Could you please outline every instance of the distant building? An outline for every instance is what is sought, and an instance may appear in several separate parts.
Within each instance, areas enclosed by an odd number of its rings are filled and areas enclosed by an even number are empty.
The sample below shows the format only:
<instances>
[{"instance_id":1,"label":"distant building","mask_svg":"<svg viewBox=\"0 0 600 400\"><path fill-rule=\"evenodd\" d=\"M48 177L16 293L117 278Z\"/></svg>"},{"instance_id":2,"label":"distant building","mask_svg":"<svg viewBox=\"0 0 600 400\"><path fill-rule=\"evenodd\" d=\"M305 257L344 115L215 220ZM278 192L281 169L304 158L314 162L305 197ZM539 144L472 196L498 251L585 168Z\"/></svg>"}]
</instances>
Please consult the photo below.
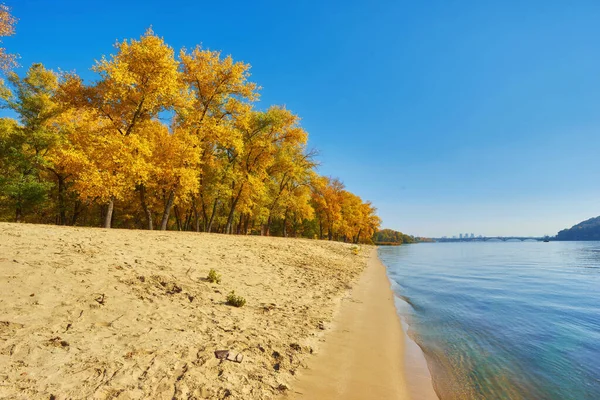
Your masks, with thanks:
<instances>
[{"instance_id":1,"label":"distant building","mask_svg":"<svg viewBox=\"0 0 600 400\"><path fill-rule=\"evenodd\" d=\"M463 238L463 234L461 233L459 236L460 240L461 239Z\"/></svg>"},{"instance_id":2,"label":"distant building","mask_svg":"<svg viewBox=\"0 0 600 400\"><path fill-rule=\"evenodd\" d=\"M470 238L474 239L475 237L474 233L471 233L470 236Z\"/></svg>"}]
</instances>

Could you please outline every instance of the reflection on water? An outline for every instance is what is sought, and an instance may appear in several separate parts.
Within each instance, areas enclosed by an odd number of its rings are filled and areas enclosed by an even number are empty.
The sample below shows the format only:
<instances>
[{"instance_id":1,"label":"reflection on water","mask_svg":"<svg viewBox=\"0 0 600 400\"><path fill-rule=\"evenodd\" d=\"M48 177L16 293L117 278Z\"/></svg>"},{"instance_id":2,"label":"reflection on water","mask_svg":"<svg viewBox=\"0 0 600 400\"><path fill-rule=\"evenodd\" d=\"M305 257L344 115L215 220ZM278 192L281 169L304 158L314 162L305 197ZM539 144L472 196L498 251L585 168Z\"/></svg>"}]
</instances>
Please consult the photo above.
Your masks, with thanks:
<instances>
[{"instance_id":1,"label":"reflection on water","mask_svg":"<svg viewBox=\"0 0 600 400\"><path fill-rule=\"evenodd\" d=\"M451 399L600 399L600 242L504 242L500 243L434 243L380 248L379 253L397 292L410 306L402 311L410 325L410 334L424 350L434 379L436 390L442 400Z\"/></svg>"}]
</instances>

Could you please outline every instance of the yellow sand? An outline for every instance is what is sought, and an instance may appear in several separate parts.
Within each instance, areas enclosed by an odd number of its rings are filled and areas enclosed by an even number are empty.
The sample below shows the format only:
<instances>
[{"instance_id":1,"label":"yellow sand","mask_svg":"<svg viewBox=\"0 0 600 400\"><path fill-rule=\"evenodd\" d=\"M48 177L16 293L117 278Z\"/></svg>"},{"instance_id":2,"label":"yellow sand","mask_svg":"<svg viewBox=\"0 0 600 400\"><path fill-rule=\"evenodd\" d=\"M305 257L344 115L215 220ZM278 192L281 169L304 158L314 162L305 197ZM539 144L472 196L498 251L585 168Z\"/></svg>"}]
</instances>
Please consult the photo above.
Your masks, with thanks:
<instances>
[{"instance_id":1,"label":"yellow sand","mask_svg":"<svg viewBox=\"0 0 600 400\"><path fill-rule=\"evenodd\" d=\"M295 399L361 400L366 399L409 399L403 368L404 345L402 329L394 307L393 296L384 268L377 258L375 249L372 255L368 267L348 297L343 300L339 314L335 319L335 324L331 332L326 335L325 341L319 354L309 362L309 369L301 373L297 383L293 387Z\"/></svg>"},{"instance_id":2,"label":"yellow sand","mask_svg":"<svg viewBox=\"0 0 600 400\"><path fill-rule=\"evenodd\" d=\"M289 397L294 399L361 400L389 400L394 399L437 400L429 374L420 370L411 371L416 365L415 361L423 357L419 350L415 351L416 344L406 337L401 326L394 304L394 296L384 267L379 260L375 249L373 249L367 267L355 286L343 300L332 326L332 330L325 335L323 344L318 354L308 362L309 368L297 375L297 382L293 384ZM411 372L419 372L409 374L411 381L406 381L405 365L409 367ZM412 344L408 349L405 344Z\"/></svg>"},{"instance_id":3,"label":"yellow sand","mask_svg":"<svg viewBox=\"0 0 600 400\"><path fill-rule=\"evenodd\" d=\"M0 223L0 398L21 399L142 399L196 398L269 399L291 391L297 373L321 343L321 337L331 331L331 320L342 296L346 295L368 261L370 248L363 248L359 255L353 255L350 245L335 242L188 233L111 230ZM245 355L241 363L217 360L212 352L225 349ZM225 305L225 298L231 290L246 298L247 304L240 309ZM219 286L204 281L211 267L223 276ZM388 359L395 359L397 349L393 348ZM388 286L386 296L392 296Z\"/></svg>"}]
</instances>

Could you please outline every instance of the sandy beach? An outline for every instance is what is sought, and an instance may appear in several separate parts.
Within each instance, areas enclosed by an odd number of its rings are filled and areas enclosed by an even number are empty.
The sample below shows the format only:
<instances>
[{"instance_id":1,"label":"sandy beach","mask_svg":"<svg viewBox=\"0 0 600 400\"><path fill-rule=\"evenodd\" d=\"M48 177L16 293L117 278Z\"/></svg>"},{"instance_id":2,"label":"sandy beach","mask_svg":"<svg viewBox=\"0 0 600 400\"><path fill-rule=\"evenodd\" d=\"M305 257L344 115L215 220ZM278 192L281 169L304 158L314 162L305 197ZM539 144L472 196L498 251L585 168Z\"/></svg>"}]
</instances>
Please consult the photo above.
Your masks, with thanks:
<instances>
[{"instance_id":1,"label":"sandy beach","mask_svg":"<svg viewBox=\"0 0 600 400\"><path fill-rule=\"evenodd\" d=\"M368 258L368 250L353 255L350 245L335 242L169 232L112 230L1 223L0 231L0 398L40 399L93 398L140 399L204 398L267 399L287 391L293 376L318 343L318 338L326 332L339 300L362 270ZM245 355L241 363L217 360L214 353L217 349ZM243 308L225 305L226 294L233 290L248 301ZM212 267L222 276L222 284L212 284L204 280Z\"/></svg>"},{"instance_id":2,"label":"sandy beach","mask_svg":"<svg viewBox=\"0 0 600 400\"><path fill-rule=\"evenodd\" d=\"M33 399L181 399L230 399L311 398L407 398L404 376L402 331L393 307L393 296L383 267L378 261L373 247L363 246L356 256L348 244L325 241L171 232L112 230L0 223L0 398ZM233 290L248 302L239 309L226 304L226 295ZM215 350L230 350L230 359L242 353L243 362L216 359ZM211 267L222 276L220 285L205 280ZM307 397L307 387L316 394ZM330 397L333 393L354 395ZM371 397L369 393L380 393L382 397Z\"/></svg>"},{"instance_id":3,"label":"sandy beach","mask_svg":"<svg viewBox=\"0 0 600 400\"><path fill-rule=\"evenodd\" d=\"M386 276L384 267L377 258L375 248L371 253L366 271L362 274L357 284L343 301L331 332L327 334L320 352L309 363L309 368L300 375L297 385L294 385L295 399L346 399L350 400L371 399L409 399L403 365L404 346L403 335L399 320L396 316L392 293Z\"/></svg>"},{"instance_id":4,"label":"sandy beach","mask_svg":"<svg viewBox=\"0 0 600 400\"><path fill-rule=\"evenodd\" d=\"M293 399L365 400L363 399L437 400L428 371L423 369L425 361L416 344L406 336L397 314L394 302L394 297L384 266L378 258L376 249L372 249L366 269L362 274L356 284L343 299L339 311L334 318L332 330L323 338L324 342L316 356L308 361L309 368L299 373L293 388Z\"/></svg>"}]
</instances>

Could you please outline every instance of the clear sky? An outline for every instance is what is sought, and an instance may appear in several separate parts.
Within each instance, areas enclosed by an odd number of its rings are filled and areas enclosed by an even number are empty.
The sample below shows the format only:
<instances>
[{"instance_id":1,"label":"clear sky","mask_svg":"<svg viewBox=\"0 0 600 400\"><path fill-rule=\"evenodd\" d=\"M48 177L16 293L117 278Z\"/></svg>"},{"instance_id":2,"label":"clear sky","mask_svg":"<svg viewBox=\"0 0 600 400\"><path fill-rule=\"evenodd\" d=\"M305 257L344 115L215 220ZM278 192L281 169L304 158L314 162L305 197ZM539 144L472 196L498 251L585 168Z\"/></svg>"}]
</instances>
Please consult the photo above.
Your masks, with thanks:
<instances>
[{"instance_id":1,"label":"clear sky","mask_svg":"<svg viewBox=\"0 0 600 400\"><path fill-rule=\"evenodd\" d=\"M302 124L310 135L310 146L320 150L321 174L341 177L349 190L375 203L386 227L424 236L456 235L465 232L488 235L553 235L559 230L600 213L600 1L529 0L525 1L260 1L118 0L4 0L18 18L17 35L4 41L9 51L20 53L23 67L39 61L54 69L75 70L86 78L94 78L89 69L102 54L111 54L115 41L140 36L149 25L175 49L201 44L252 64L252 79L263 87L260 107L282 103L302 117Z\"/></svg>"}]
</instances>

